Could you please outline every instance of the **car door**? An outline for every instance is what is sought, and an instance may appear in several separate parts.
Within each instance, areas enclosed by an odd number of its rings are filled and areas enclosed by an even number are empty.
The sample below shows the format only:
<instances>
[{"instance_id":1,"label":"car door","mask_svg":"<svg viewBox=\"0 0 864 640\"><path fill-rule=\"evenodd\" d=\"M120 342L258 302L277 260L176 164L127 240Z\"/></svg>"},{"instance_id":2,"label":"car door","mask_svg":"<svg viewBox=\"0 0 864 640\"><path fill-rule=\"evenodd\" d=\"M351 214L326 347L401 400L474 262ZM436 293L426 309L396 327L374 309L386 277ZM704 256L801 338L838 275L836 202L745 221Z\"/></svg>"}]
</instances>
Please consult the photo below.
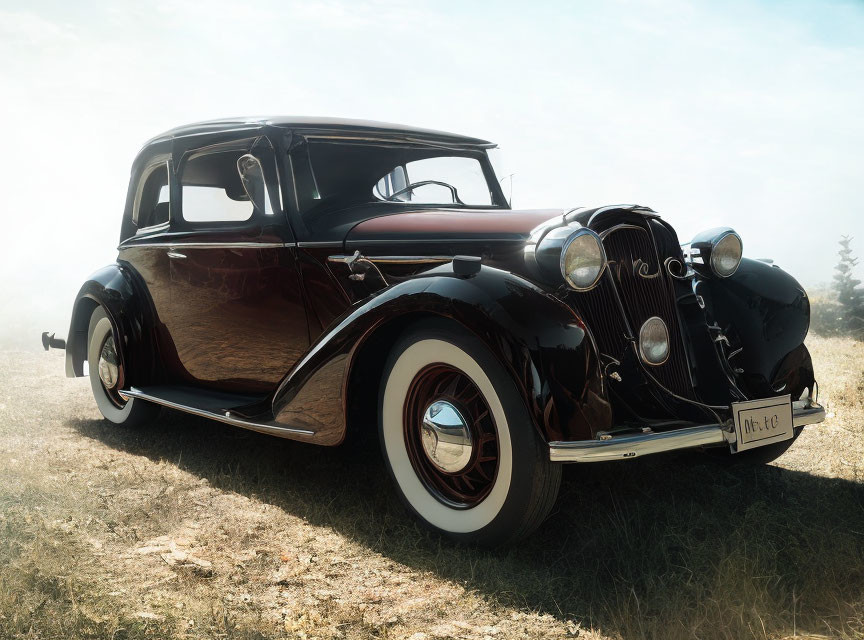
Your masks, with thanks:
<instances>
[{"instance_id":1,"label":"car door","mask_svg":"<svg viewBox=\"0 0 864 640\"><path fill-rule=\"evenodd\" d=\"M179 164L177 185L172 196L172 234L165 252L169 265L169 308L161 317L176 351L175 373L184 381L218 390L255 393L271 391L309 345L308 330L297 265L296 248L280 204L278 180L271 146L261 138L186 151ZM249 198L238 168L238 160L252 157L272 171L262 171L264 197L257 207Z\"/></svg>"}]
</instances>

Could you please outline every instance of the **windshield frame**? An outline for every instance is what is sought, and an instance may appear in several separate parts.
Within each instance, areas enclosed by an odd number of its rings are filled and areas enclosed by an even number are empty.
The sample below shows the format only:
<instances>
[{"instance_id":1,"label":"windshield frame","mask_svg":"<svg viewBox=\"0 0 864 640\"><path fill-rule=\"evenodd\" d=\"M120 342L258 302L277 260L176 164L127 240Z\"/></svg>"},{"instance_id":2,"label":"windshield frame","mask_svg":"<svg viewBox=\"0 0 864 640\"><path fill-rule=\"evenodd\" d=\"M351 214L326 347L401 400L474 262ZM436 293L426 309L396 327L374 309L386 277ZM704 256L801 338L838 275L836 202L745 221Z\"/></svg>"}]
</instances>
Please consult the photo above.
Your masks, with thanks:
<instances>
[{"instance_id":1,"label":"windshield frame","mask_svg":"<svg viewBox=\"0 0 864 640\"><path fill-rule=\"evenodd\" d=\"M325 144L337 145L402 149L407 151L420 149L441 150L433 157L467 157L477 161L480 165L487 188L490 194L490 204L436 203L419 203L405 202L410 206L422 206L442 207L507 209L509 205L486 150L487 146L491 148L498 145L466 145L438 144L427 141L374 138L359 136L333 136L314 133L304 135L299 133L292 137L289 153L293 182L304 180L297 174L302 171L307 173L306 180L311 179L317 198L321 198L315 173L315 159L312 145ZM305 146L306 152L302 164L309 166L299 166L294 154L299 148ZM299 194L295 194L295 203L299 212L304 215L308 212L302 203ZM374 183L370 188L370 196L373 187ZM376 179L380 180L386 173Z\"/></svg>"}]
</instances>

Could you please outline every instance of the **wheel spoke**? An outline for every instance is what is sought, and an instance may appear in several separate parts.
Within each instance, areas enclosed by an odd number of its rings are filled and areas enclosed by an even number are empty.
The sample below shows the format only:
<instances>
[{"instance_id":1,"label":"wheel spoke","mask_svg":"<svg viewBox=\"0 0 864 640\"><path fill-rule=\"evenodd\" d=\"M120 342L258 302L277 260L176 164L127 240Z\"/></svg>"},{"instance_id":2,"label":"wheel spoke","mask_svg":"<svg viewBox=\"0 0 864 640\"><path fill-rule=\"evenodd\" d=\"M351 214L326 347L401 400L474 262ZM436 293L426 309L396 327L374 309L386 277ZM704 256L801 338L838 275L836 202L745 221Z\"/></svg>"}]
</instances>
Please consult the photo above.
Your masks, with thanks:
<instances>
[{"instance_id":1,"label":"wheel spoke","mask_svg":"<svg viewBox=\"0 0 864 640\"><path fill-rule=\"evenodd\" d=\"M457 369L438 363L430 366L418 373L412 382L406 399L405 422L406 443L411 463L421 480L432 494L441 498L445 503L462 507L471 507L482 501L491 491L497 472L498 451L495 424L488 406L480 390L469 377ZM441 461L421 438L423 421L427 416L428 409L435 401L449 403L466 425L473 458L462 471L454 472L441 466Z\"/></svg>"},{"instance_id":2,"label":"wheel spoke","mask_svg":"<svg viewBox=\"0 0 864 640\"><path fill-rule=\"evenodd\" d=\"M489 410L487 409L483 409L481 413L477 414L474 418L474 423L475 425L481 423L488 415L489 417Z\"/></svg>"},{"instance_id":3,"label":"wheel spoke","mask_svg":"<svg viewBox=\"0 0 864 640\"><path fill-rule=\"evenodd\" d=\"M456 398L457 394L456 392L460 378L457 374L456 376L451 376L447 385L444 389L442 395L449 397Z\"/></svg>"},{"instance_id":4,"label":"wheel spoke","mask_svg":"<svg viewBox=\"0 0 864 640\"><path fill-rule=\"evenodd\" d=\"M483 479L487 481L491 481L492 479L482 466L478 464L475 468L475 469L479 475L481 475Z\"/></svg>"},{"instance_id":5,"label":"wheel spoke","mask_svg":"<svg viewBox=\"0 0 864 640\"><path fill-rule=\"evenodd\" d=\"M463 406L470 407L476 411L482 411L485 409L485 405L479 392L480 391L468 389L457 398Z\"/></svg>"},{"instance_id":6,"label":"wheel spoke","mask_svg":"<svg viewBox=\"0 0 864 640\"><path fill-rule=\"evenodd\" d=\"M447 378L442 376L440 380L438 380L433 390L432 395L433 397L437 397L441 396L446 395L446 390L448 385L451 384Z\"/></svg>"}]
</instances>

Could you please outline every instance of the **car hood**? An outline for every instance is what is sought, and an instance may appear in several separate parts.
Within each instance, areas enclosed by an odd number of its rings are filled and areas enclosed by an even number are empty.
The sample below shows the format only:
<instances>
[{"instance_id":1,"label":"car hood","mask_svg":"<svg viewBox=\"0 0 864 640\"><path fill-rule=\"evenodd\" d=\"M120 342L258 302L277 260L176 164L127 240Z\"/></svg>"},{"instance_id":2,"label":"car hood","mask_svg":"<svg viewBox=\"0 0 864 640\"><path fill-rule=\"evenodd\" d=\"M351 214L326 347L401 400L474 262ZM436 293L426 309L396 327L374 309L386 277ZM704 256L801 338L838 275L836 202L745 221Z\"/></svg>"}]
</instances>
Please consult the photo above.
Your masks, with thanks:
<instances>
[{"instance_id":1,"label":"car hood","mask_svg":"<svg viewBox=\"0 0 864 640\"><path fill-rule=\"evenodd\" d=\"M493 210L438 209L413 211L376 217L363 221L352 228L345 238L346 248L372 254L391 253L401 245L409 246L426 254L424 249L447 255L478 253L469 249L484 248L488 251L501 244L524 244L533 229L552 219L561 219L567 210L563 209L519 210Z\"/></svg>"}]
</instances>

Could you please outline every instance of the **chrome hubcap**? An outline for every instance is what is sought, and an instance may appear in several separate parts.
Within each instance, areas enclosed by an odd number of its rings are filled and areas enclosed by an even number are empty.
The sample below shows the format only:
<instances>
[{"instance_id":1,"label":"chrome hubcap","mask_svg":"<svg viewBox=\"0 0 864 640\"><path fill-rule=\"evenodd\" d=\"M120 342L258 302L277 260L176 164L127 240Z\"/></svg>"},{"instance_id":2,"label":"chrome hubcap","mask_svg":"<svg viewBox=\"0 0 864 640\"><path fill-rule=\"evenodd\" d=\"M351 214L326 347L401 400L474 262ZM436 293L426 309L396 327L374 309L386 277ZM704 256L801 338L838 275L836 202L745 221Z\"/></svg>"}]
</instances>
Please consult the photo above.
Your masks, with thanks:
<instances>
[{"instance_id":1,"label":"chrome hubcap","mask_svg":"<svg viewBox=\"0 0 864 640\"><path fill-rule=\"evenodd\" d=\"M445 473L456 473L466 468L471 459L473 451L471 433L466 420L454 405L444 400L438 400L429 405L424 413L421 429L421 439L424 452L433 465Z\"/></svg>"},{"instance_id":2,"label":"chrome hubcap","mask_svg":"<svg viewBox=\"0 0 864 640\"><path fill-rule=\"evenodd\" d=\"M107 389L111 389L115 387L118 380L119 374L116 351L113 337L109 336L103 345L98 364L98 371L100 379Z\"/></svg>"}]
</instances>

